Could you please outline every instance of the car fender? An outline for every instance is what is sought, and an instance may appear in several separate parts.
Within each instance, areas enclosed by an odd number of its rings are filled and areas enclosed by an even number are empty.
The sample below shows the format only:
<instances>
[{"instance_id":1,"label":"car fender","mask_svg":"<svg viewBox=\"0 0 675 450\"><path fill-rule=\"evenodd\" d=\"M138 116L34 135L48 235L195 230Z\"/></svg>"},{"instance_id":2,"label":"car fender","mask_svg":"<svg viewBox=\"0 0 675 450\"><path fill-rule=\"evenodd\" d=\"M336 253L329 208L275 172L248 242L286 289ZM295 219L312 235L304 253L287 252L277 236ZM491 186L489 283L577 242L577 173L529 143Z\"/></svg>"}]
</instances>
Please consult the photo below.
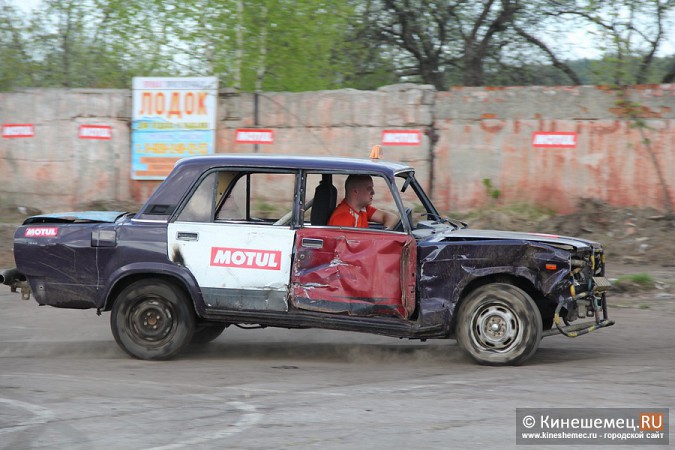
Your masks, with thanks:
<instances>
[{"instance_id":1,"label":"car fender","mask_svg":"<svg viewBox=\"0 0 675 450\"><path fill-rule=\"evenodd\" d=\"M197 315L202 316L204 311L204 303L200 289L193 275L186 267L170 263L166 263L156 262L152 263L144 262L126 264L111 273L105 286L100 292L100 296L97 300L97 304L100 309L107 311L111 310L116 294L131 281L143 278L151 278L156 277L172 279L184 287L186 291L192 300Z\"/></svg>"}]
</instances>

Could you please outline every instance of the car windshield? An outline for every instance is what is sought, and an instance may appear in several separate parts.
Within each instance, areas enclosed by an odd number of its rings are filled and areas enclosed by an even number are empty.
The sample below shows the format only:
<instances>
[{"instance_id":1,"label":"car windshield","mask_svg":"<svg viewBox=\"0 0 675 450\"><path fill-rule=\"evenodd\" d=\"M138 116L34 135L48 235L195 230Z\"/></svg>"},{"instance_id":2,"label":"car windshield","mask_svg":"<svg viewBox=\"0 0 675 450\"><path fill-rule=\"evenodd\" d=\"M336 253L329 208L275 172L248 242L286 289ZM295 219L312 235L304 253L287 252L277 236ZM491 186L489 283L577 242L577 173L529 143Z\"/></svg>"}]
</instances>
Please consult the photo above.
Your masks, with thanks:
<instances>
[{"instance_id":1,"label":"car windshield","mask_svg":"<svg viewBox=\"0 0 675 450\"><path fill-rule=\"evenodd\" d=\"M418 181L415 178L413 172L401 172L396 175L396 182L404 207L412 211L413 228L417 228L419 221L429 221L450 224L454 229L465 228L468 225L460 221L444 217L440 213L433 204Z\"/></svg>"}]
</instances>

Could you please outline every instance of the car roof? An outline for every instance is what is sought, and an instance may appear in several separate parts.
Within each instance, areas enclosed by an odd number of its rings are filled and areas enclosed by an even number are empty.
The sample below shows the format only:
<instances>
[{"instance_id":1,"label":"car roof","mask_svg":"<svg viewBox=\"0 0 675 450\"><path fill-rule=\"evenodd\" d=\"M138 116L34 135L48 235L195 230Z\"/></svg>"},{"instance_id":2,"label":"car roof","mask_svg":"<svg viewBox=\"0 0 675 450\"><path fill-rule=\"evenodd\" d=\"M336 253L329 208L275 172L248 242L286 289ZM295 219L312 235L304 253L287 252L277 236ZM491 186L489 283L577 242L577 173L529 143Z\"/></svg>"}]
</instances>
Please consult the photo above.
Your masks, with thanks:
<instances>
[{"instance_id":1,"label":"car roof","mask_svg":"<svg viewBox=\"0 0 675 450\"><path fill-rule=\"evenodd\" d=\"M136 219L169 217L192 184L203 174L210 169L221 168L245 168L305 170L320 172L349 173L367 173L382 176L392 181L396 174L402 172L415 172L412 167L403 163L390 161L326 156L316 156L253 154L236 154L232 153L189 157L179 160L169 175L158 187L138 213Z\"/></svg>"},{"instance_id":2,"label":"car roof","mask_svg":"<svg viewBox=\"0 0 675 450\"><path fill-rule=\"evenodd\" d=\"M189 157L179 160L176 166L185 166L216 167L221 166L240 167L280 168L318 170L328 170L379 173L391 177L397 173L414 169L410 166L401 162L342 157L320 156L252 154L217 154L213 155Z\"/></svg>"}]
</instances>

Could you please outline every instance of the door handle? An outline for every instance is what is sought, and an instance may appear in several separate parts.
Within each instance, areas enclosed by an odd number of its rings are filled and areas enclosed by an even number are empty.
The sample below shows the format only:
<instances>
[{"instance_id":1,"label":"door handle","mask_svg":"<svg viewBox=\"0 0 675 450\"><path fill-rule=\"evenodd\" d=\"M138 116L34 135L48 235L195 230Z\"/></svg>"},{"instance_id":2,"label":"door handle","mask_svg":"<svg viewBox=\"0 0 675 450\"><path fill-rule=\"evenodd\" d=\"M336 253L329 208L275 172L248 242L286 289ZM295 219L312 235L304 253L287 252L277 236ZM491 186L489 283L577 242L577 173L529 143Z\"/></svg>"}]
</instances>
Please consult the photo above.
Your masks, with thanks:
<instances>
[{"instance_id":1,"label":"door handle","mask_svg":"<svg viewBox=\"0 0 675 450\"><path fill-rule=\"evenodd\" d=\"M312 248L317 248L319 249L323 247L323 240L321 239L309 238L303 238L302 241L302 245L303 247Z\"/></svg>"},{"instance_id":2,"label":"door handle","mask_svg":"<svg viewBox=\"0 0 675 450\"><path fill-rule=\"evenodd\" d=\"M194 241L198 241L198 233L194 232L184 232L178 231L177 234L177 240Z\"/></svg>"}]
</instances>

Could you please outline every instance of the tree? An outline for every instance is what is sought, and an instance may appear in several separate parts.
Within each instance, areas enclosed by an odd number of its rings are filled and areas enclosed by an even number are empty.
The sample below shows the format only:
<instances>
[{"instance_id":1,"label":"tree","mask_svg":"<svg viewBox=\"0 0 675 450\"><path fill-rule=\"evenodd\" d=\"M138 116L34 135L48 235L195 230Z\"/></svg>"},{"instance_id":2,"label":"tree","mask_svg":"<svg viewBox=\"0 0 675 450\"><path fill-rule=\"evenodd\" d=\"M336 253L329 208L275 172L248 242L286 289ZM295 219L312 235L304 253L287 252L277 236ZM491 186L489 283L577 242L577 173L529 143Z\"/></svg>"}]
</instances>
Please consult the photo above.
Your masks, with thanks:
<instances>
[{"instance_id":1,"label":"tree","mask_svg":"<svg viewBox=\"0 0 675 450\"><path fill-rule=\"evenodd\" d=\"M545 2L540 6L546 16L567 27L574 25L586 30L589 36L595 37L597 48L604 54L595 67L596 75L595 83L612 83L617 85L638 84L653 81L666 81L669 73L658 75L653 72L657 54L666 39L665 31L668 25L668 19L675 10L675 0L617 0L610 2L595 0L554 0Z\"/></svg>"},{"instance_id":2,"label":"tree","mask_svg":"<svg viewBox=\"0 0 675 450\"><path fill-rule=\"evenodd\" d=\"M29 22L21 22L19 12L3 0L2 7L0 46L21 70L7 70L1 82L3 87L24 85L78 87L128 87L133 76L186 76L217 75L221 80L221 85L251 91L255 89L296 91L338 88L342 85L345 73L349 73L349 61L339 49L349 50L351 44L346 41L346 31L353 16L353 4L339 0L138 0L44 0Z\"/></svg>"}]
</instances>

